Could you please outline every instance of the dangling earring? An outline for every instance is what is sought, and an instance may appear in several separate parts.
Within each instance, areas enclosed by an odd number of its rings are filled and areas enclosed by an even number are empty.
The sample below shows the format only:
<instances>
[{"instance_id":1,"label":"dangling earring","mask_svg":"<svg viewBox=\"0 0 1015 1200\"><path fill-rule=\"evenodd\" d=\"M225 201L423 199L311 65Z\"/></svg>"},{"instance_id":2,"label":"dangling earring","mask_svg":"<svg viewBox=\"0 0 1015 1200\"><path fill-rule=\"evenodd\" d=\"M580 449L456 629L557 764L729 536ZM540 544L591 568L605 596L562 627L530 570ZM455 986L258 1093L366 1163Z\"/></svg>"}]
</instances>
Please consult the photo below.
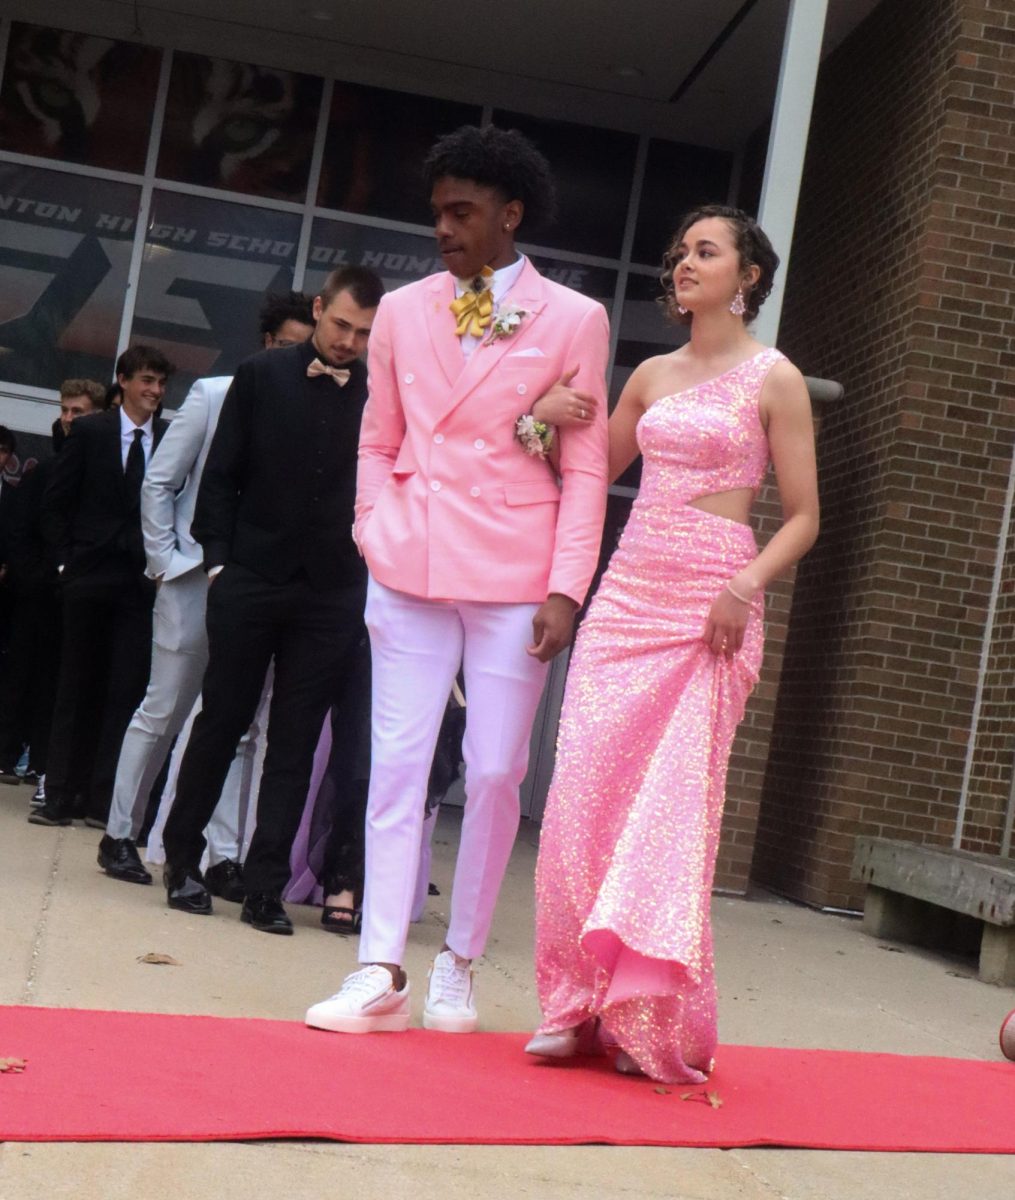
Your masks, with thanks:
<instances>
[{"instance_id":1,"label":"dangling earring","mask_svg":"<svg viewBox=\"0 0 1015 1200\"><path fill-rule=\"evenodd\" d=\"M746 305L742 285L737 291L729 306L729 310L731 314L737 317L742 317L746 311Z\"/></svg>"},{"instance_id":2,"label":"dangling earring","mask_svg":"<svg viewBox=\"0 0 1015 1200\"><path fill-rule=\"evenodd\" d=\"M682 316L687 314L689 310L683 306L678 304L677 309L678 314Z\"/></svg>"}]
</instances>

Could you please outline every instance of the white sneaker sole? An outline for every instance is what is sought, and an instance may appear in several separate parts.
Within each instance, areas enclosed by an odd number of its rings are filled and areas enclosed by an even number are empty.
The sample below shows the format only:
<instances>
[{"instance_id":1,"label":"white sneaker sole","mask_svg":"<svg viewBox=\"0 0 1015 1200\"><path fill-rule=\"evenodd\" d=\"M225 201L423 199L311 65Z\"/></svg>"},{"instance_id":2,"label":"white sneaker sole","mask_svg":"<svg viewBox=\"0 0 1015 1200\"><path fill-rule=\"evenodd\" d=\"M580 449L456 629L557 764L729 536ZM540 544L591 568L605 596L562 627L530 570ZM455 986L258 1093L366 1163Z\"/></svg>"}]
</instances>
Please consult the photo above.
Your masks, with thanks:
<instances>
[{"instance_id":1,"label":"white sneaker sole","mask_svg":"<svg viewBox=\"0 0 1015 1200\"><path fill-rule=\"evenodd\" d=\"M342 1014L316 1013L311 1008L306 1015L305 1022L308 1027L339 1033L362 1034L376 1032L403 1032L408 1030L410 1023L410 1013L391 1013L372 1016L358 1016Z\"/></svg>"},{"instance_id":2,"label":"white sneaker sole","mask_svg":"<svg viewBox=\"0 0 1015 1200\"><path fill-rule=\"evenodd\" d=\"M424 1009L423 1018L423 1025L425 1029L455 1034L464 1034L476 1032L479 1024L478 1016L470 1017L465 1016L459 1017L436 1014Z\"/></svg>"}]
</instances>

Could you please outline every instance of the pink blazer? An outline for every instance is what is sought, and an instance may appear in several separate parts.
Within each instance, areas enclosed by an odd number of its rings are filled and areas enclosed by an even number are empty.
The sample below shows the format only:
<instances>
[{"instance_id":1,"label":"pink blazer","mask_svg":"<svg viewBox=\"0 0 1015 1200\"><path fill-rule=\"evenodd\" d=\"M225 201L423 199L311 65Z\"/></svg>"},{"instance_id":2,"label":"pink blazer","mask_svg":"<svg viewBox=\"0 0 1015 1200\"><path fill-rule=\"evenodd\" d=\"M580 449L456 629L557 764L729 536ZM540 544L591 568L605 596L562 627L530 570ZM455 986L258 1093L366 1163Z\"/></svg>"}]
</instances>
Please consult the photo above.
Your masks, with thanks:
<instances>
[{"instance_id":1,"label":"pink blazer","mask_svg":"<svg viewBox=\"0 0 1015 1200\"><path fill-rule=\"evenodd\" d=\"M446 272L400 288L382 298L369 342L369 395L361 430L356 509L356 536L374 578L388 587L425 598L504 602L542 602L551 593L562 593L582 603L596 566L605 510L608 459L605 383L609 330L603 305L545 279L528 262L505 300L529 312L513 334L477 348L466 363L448 306L454 297L453 277ZM595 424L561 434L561 486L546 462L526 455L514 434L515 422L565 371L580 364L574 386L596 395L599 405Z\"/></svg>"}]
</instances>

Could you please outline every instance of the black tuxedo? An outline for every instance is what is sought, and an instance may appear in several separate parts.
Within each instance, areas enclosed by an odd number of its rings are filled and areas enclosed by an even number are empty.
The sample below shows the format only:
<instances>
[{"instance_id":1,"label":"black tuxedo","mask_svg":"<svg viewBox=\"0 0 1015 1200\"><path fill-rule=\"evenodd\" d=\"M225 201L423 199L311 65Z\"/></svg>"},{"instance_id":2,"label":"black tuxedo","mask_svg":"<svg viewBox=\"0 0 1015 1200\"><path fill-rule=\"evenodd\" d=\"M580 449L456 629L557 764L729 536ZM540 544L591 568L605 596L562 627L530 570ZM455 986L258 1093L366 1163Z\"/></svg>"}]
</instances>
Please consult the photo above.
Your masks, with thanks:
<instances>
[{"instance_id":1,"label":"black tuxedo","mask_svg":"<svg viewBox=\"0 0 1015 1200\"><path fill-rule=\"evenodd\" d=\"M140 525L140 496L131 492L125 477L121 445L121 420L119 408L81 417L75 421L47 485L42 508L43 533L56 552L66 579L80 577L112 567L127 566L142 574L146 563ZM156 448L169 423L159 418L153 421L153 441Z\"/></svg>"},{"instance_id":2,"label":"black tuxedo","mask_svg":"<svg viewBox=\"0 0 1015 1200\"><path fill-rule=\"evenodd\" d=\"M7 583L12 592L11 640L6 672L0 685L0 764L5 770L17 762L26 741L30 745L30 769L40 774L45 773L50 726L55 696L61 632L58 574L52 550L41 534L41 501L55 460L47 458L23 476L17 492L18 504L9 540Z\"/></svg>"},{"instance_id":3,"label":"black tuxedo","mask_svg":"<svg viewBox=\"0 0 1015 1200\"><path fill-rule=\"evenodd\" d=\"M197 869L205 845L202 831L215 807L237 744L253 718L269 664L274 658L275 674L255 832L243 871L248 892L280 894L289 876L289 853L306 799L314 751L337 680L349 670L363 630L366 570L351 538L359 429L366 396L366 369L357 361L344 388L327 375L308 379L306 369L316 353L311 344L263 352L240 365L224 404L202 477L191 531L203 547L206 569L225 567L210 585L208 604L209 663L204 680L202 705L181 764L174 805L163 833L169 867Z\"/></svg>"},{"instance_id":4,"label":"black tuxedo","mask_svg":"<svg viewBox=\"0 0 1015 1200\"><path fill-rule=\"evenodd\" d=\"M51 470L41 502L41 528L61 568L63 645L47 768L48 804L67 814L80 796L90 817L106 820L120 747L128 722L146 690L150 660L154 584L143 575L145 562L140 523L140 497L125 478L119 409L78 417ZM155 419L152 430L155 448L169 425L165 420Z\"/></svg>"},{"instance_id":5,"label":"black tuxedo","mask_svg":"<svg viewBox=\"0 0 1015 1200\"><path fill-rule=\"evenodd\" d=\"M350 381L341 389L328 377L307 378L306 369L314 354L311 341L300 346L262 352L240 365L225 400L200 485L192 527L194 538L202 544L206 569L233 561L275 584L287 581L302 571L316 590L364 582L367 571L348 531L355 498L355 467L361 415L366 398L366 370L361 362L352 363Z\"/></svg>"},{"instance_id":6,"label":"black tuxedo","mask_svg":"<svg viewBox=\"0 0 1015 1200\"><path fill-rule=\"evenodd\" d=\"M0 675L6 670L6 653L8 648L13 606L13 592L10 575L10 557L11 541L18 508L18 487L7 480L0 479Z\"/></svg>"},{"instance_id":7,"label":"black tuxedo","mask_svg":"<svg viewBox=\"0 0 1015 1200\"><path fill-rule=\"evenodd\" d=\"M10 545L18 504L18 488L8 480L0 479L0 566L9 565Z\"/></svg>"}]
</instances>

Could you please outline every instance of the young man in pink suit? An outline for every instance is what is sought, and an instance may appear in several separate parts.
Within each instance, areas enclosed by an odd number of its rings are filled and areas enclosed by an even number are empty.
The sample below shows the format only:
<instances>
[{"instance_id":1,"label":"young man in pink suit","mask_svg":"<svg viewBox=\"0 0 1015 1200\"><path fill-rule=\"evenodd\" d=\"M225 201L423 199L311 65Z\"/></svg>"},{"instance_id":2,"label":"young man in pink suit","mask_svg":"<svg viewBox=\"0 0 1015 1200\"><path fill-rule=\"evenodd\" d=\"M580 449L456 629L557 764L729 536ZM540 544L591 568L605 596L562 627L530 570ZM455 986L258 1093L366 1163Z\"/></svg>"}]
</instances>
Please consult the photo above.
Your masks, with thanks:
<instances>
[{"instance_id":1,"label":"young man in pink suit","mask_svg":"<svg viewBox=\"0 0 1015 1200\"><path fill-rule=\"evenodd\" d=\"M526 770L531 727L550 659L567 645L597 562L605 507L607 460L605 380L609 333L602 305L541 277L513 243L520 224L528 231L553 209L553 189L546 161L520 133L464 127L436 142L425 164L437 241L447 271L387 294L377 312L369 350L369 395L361 431L355 534L370 571L366 616L373 657L373 739L360 970L349 976L338 993L308 1010L307 1024L341 1033L407 1029L410 985L401 966L411 912L427 781L439 727L453 680L463 664L468 715L464 744L466 799L447 939L430 972L422 1023L445 1032L471 1032L477 1025L470 961L482 954L519 821L519 786ZM560 438L558 474L516 436L516 423L543 394L567 386L576 407L589 407L589 420Z\"/></svg>"}]
</instances>

